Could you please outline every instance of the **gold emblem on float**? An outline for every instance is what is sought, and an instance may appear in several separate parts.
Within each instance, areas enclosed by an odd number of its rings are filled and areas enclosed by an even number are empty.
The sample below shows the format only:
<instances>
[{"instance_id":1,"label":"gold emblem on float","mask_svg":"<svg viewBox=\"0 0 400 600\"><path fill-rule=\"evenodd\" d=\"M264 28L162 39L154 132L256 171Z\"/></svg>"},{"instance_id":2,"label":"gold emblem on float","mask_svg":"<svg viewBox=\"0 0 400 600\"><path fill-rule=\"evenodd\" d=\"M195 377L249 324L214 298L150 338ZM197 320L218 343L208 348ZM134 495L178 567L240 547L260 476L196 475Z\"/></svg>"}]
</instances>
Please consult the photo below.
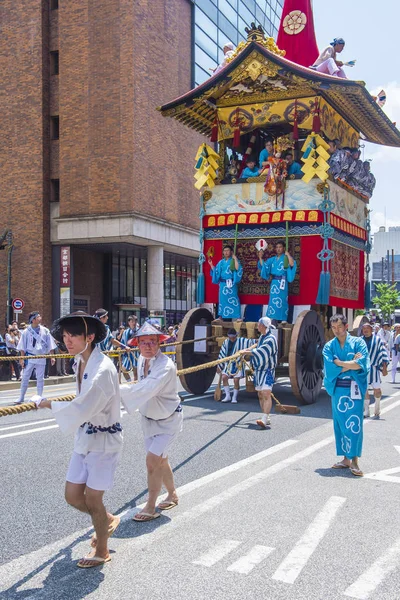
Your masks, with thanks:
<instances>
[{"instance_id":1,"label":"gold emblem on float","mask_svg":"<svg viewBox=\"0 0 400 600\"><path fill-rule=\"evenodd\" d=\"M295 35L303 31L307 22L307 17L302 11L298 10L294 10L287 14L283 21L283 27L285 32L289 35Z\"/></svg>"}]
</instances>

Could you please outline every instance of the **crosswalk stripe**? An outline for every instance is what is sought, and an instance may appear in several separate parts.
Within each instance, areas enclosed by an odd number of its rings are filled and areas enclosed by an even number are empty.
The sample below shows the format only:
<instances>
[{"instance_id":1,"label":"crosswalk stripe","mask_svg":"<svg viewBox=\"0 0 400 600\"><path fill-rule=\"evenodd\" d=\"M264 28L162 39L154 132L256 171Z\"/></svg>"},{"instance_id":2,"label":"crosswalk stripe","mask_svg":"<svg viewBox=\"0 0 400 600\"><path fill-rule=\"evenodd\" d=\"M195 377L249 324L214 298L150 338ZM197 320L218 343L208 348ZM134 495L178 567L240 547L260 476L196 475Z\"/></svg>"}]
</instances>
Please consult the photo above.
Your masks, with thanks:
<instances>
[{"instance_id":1,"label":"crosswalk stripe","mask_svg":"<svg viewBox=\"0 0 400 600\"><path fill-rule=\"evenodd\" d=\"M394 545L380 557L351 585L345 590L344 595L353 598L360 600L367 600L371 594L385 578L388 575L400 565L400 538L398 538Z\"/></svg>"},{"instance_id":2,"label":"crosswalk stripe","mask_svg":"<svg viewBox=\"0 0 400 600\"><path fill-rule=\"evenodd\" d=\"M272 577L273 579L293 584L296 579L304 567L327 532L337 512L346 501L346 498L336 496L332 496L317 515L304 534L282 562Z\"/></svg>"},{"instance_id":3,"label":"crosswalk stripe","mask_svg":"<svg viewBox=\"0 0 400 600\"><path fill-rule=\"evenodd\" d=\"M238 560L228 567L228 571L236 572L238 573L247 575L252 571L254 567L261 563L265 558L274 551L274 548L261 545L255 545L247 554L238 559Z\"/></svg>"},{"instance_id":4,"label":"crosswalk stripe","mask_svg":"<svg viewBox=\"0 0 400 600\"><path fill-rule=\"evenodd\" d=\"M31 433L34 433L42 431L47 430L58 428L58 425L50 425L48 426L35 428L33 429L22 431L10 433L0 435L0 439L2 439L12 437L16 437L24 435L27 435Z\"/></svg>"},{"instance_id":5,"label":"crosswalk stripe","mask_svg":"<svg viewBox=\"0 0 400 600\"><path fill-rule=\"evenodd\" d=\"M206 553L199 557L197 560L193 561L193 564L196 564L208 567L212 566L221 560L232 551L238 547L242 542L235 540L223 540L217 544Z\"/></svg>"}]
</instances>

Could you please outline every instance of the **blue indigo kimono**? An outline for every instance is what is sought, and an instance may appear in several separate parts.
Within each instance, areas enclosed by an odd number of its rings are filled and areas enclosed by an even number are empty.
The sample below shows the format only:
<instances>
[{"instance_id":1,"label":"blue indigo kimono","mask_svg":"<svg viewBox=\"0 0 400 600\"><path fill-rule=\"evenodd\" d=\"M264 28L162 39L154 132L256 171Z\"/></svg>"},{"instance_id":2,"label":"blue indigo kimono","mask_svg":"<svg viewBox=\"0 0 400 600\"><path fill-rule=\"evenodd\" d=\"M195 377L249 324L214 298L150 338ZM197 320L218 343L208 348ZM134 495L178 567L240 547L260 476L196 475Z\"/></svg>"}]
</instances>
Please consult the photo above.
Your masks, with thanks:
<instances>
[{"instance_id":1,"label":"blue indigo kimono","mask_svg":"<svg viewBox=\"0 0 400 600\"><path fill-rule=\"evenodd\" d=\"M350 460L356 457L360 457L362 452L363 432L363 419L364 399L367 389L367 382L370 366L368 350L363 339L348 334L343 349L337 337L330 341L323 348L324 366L324 383L327 393L331 396L333 420L337 455L343 455ZM358 352L363 356L356 361L361 366L358 371L342 371L342 367L335 365L333 361L337 358L343 361L351 361Z\"/></svg>"},{"instance_id":2,"label":"blue indigo kimono","mask_svg":"<svg viewBox=\"0 0 400 600\"><path fill-rule=\"evenodd\" d=\"M105 325L107 332L107 334L103 341L97 344L101 351L103 352L112 350L113 346L112 341L114 338L108 325L106 323Z\"/></svg>"},{"instance_id":3,"label":"blue indigo kimono","mask_svg":"<svg viewBox=\"0 0 400 600\"><path fill-rule=\"evenodd\" d=\"M238 289L243 273L243 268L240 263L238 270L231 270L230 268L231 258L227 259L223 259L211 270L212 282L215 284L219 284L219 297L218 316L224 319L237 319L241 317L240 303L238 295Z\"/></svg>"},{"instance_id":4,"label":"blue indigo kimono","mask_svg":"<svg viewBox=\"0 0 400 600\"><path fill-rule=\"evenodd\" d=\"M124 353L122 356L122 365L125 370L129 371L137 367L137 362L139 354L139 350L134 352ZM127 346L130 339L134 338L138 330L138 328L134 330L128 328L122 333L121 343Z\"/></svg>"},{"instance_id":5,"label":"blue indigo kimono","mask_svg":"<svg viewBox=\"0 0 400 600\"><path fill-rule=\"evenodd\" d=\"M228 337L223 343L218 358L219 359L225 358L231 356L241 350L246 349L250 346L256 343L255 339L246 338L242 337L238 337L233 343ZM233 361L225 363L221 363L219 366L223 374L227 375L230 377L237 377L241 378L245 377L245 365L243 364L239 371L238 366L239 360Z\"/></svg>"},{"instance_id":6,"label":"blue indigo kimono","mask_svg":"<svg viewBox=\"0 0 400 600\"><path fill-rule=\"evenodd\" d=\"M279 321L286 321L288 317L289 306L288 303L288 284L294 281L297 266L295 260L293 267L284 268L284 255L271 257L262 264L259 260L258 264L258 268L261 272L261 278L267 280L272 277L270 288L270 295L268 307L266 315L270 318Z\"/></svg>"},{"instance_id":7,"label":"blue indigo kimono","mask_svg":"<svg viewBox=\"0 0 400 600\"><path fill-rule=\"evenodd\" d=\"M251 351L251 364L254 371L254 383L256 390L261 389L265 385L272 386L275 380L275 370L278 358L278 348L275 336L270 332L260 336L260 337L256 348Z\"/></svg>"}]
</instances>

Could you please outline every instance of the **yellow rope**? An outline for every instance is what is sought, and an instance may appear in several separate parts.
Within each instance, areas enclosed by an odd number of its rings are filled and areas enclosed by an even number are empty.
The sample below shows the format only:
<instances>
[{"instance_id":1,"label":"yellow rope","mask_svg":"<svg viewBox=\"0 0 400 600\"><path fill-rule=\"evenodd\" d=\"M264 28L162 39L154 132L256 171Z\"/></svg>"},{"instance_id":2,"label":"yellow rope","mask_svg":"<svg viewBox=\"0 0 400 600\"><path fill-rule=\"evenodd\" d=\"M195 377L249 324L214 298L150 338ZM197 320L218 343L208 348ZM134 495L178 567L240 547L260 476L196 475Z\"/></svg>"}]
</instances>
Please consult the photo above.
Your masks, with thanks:
<instances>
[{"instance_id":1,"label":"yellow rope","mask_svg":"<svg viewBox=\"0 0 400 600\"><path fill-rule=\"evenodd\" d=\"M227 363L229 364L233 361L239 358L243 360L241 351L227 357L199 365L176 371L178 376L187 374L211 368L220 364ZM35 402L27 402L18 405L5 407L0 407L0 417L12 415L13 414L17 414L37 409ZM75 397L75 395L68 395L49 399L53 401L72 401ZM247 349L250 350L257 346L255 344Z\"/></svg>"}]
</instances>

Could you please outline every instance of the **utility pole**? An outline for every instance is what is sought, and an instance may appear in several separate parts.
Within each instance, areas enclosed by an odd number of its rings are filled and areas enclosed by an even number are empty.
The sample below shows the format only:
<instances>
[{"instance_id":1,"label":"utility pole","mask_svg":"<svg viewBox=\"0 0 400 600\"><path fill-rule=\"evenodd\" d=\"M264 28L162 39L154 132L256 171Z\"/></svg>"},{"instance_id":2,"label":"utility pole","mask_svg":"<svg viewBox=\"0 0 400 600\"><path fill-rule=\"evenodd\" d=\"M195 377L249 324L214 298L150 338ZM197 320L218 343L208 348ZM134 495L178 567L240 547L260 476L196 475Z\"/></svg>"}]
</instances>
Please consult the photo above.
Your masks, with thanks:
<instances>
[{"instance_id":1,"label":"utility pole","mask_svg":"<svg viewBox=\"0 0 400 600\"><path fill-rule=\"evenodd\" d=\"M12 262L11 257L12 259L13 243L13 235L11 230L8 230L7 235L7 249L8 253L7 272L7 320L10 324L12 320L12 305L11 307L12 301L11 293L12 271Z\"/></svg>"}]
</instances>

